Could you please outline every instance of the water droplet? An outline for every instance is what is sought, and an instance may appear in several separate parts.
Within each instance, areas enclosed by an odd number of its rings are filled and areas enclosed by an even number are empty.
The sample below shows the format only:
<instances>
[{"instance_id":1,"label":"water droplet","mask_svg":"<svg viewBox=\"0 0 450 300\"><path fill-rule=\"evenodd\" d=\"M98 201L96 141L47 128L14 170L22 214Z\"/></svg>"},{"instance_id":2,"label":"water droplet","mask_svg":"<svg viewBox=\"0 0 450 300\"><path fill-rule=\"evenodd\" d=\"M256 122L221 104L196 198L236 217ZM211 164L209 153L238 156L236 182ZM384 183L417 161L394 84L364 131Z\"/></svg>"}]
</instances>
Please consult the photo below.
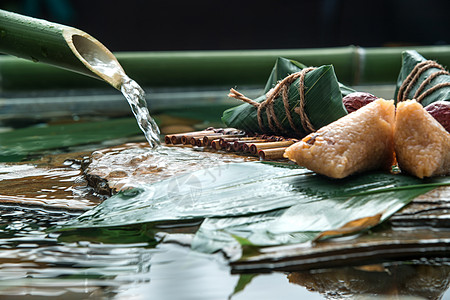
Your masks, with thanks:
<instances>
[{"instance_id":1,"label":"water droplet","mask_svg":"<svg viewBox=\"0 0 450 300\"><path fill-rule=\"evenodd\" d=\"M4 29L0 29L0 38L2 38L6 37L7 33L8 32Z\"/></svg>"},{"instance_id":2,"label":"water droplet","mask_svg":"<svg viewBox=\"0 0 450 300\"><path fill-rule=\"evenodd\" d=\"M31 59L32 61L37 63L38 61L39 63L39 59L36 58L32 56L31 55Z\"/></svg>"}]
</instances>

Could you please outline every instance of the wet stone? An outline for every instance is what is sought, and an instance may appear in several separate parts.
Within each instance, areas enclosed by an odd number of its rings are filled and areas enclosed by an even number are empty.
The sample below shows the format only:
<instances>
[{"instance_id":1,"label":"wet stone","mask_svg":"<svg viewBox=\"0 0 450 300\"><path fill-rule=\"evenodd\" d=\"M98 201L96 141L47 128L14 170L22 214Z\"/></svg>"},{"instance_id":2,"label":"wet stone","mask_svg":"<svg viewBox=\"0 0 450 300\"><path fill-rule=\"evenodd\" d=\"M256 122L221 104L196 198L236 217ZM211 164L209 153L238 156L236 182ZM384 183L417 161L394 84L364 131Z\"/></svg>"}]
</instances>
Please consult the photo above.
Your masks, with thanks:
<instances>
[{"instance_id":1,"label":"wet stone","mask_svg":"<svg viewBox=\"0 0 450 300\"><path fill-rule=\"evenodd\" d=\"M93 152L88 161L82 166L83 172L90 186L94 188L98 193L109 195L113 194L119 191L132 188L162 180L183 173L216 166L228 163L235 163L247 161L256 160L256 157L245 156L241 156L226 152L220 153L198 147L186 146L161 146L156 149L150 149L147 143L129 143L124 145L104 149Z\"/></svg>"}]
</instances>

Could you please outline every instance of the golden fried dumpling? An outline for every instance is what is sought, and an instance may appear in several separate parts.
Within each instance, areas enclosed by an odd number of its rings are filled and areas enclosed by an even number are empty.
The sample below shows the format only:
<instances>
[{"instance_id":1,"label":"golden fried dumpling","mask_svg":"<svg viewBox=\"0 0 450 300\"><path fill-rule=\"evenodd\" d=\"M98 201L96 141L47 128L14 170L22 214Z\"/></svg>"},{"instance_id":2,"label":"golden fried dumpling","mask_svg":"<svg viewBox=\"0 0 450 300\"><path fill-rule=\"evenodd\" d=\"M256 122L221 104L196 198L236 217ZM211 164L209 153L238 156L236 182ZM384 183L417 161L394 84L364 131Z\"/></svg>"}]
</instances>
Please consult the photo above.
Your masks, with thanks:
<instances>
[{"instance_id":1,"label":"golden fried dumpling","mask_svg":"<svg viewBox=\"0 0 450 300\"><path fill-rule=\"evenodd\" d=\"M402 171L416 176L420 178L441 175L450 175L450 135L442 125L437 121L417 102L413 100L408 100L397 104L397 110L395 119L394 140L395 150L399 166Z\"/></svg>"},{"instance_id":2,"label":"golden fried dumpling","mask_svg":"<svg viewBox=\"0 0 450 300\"><path fill-rule=\"evenodd\" d=\"M394 114L395 108L392 100L378 99L330 124L307 136L300 141L286 149L284 156L300 165L320 174L335 178L343 178L352 174L369 170L390 168L394 161L393 138Z\"/></svg>"}]
</instances>

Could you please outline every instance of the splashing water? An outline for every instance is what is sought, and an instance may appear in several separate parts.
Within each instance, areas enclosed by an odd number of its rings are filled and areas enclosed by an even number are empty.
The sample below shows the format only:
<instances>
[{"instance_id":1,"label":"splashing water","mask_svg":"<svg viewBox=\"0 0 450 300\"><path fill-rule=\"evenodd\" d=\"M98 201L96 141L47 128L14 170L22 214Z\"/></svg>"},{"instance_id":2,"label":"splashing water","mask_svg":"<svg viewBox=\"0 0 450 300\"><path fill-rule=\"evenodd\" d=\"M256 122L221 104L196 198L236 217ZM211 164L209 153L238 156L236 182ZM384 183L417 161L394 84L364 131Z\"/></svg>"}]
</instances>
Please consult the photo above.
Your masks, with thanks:
<instances>
[{"instance_id":1,"label":"splashing water","mask_svg":"<svg viewBox=\"0 0 450 300\"><path fill-rule=\"evenodd\" d=\"M121 87L121 91L127 100L135 117L140 128L143 131L146 138L152 148L156 148L160 143L159 135L160 131L154 119L150 115L147 106L145 98L145 93L143 89L133 80L125 75L123 79L124 79Z\"/></svg>"},{"instance_id":2,"label":"splashing water","mask_svg":"<svg viewBox=\"0 0 450 300\"><path fill-rule=\"evenodd\" d=\"M97 57L102 54L97 52L89 48L85 49L81 49L83 58L89 63L91 67L100 73L112 78L120 76L122 84L120 88L122 93L126 98L137 121L138 125L143 132L151 148L156 148L160 143L159 136L160 132L159 128L154 120L150 115L146 102L144 90L133 80L126 75L120 65L116 60L112 60L108 57Z\"/></svg>"}]
</instances>

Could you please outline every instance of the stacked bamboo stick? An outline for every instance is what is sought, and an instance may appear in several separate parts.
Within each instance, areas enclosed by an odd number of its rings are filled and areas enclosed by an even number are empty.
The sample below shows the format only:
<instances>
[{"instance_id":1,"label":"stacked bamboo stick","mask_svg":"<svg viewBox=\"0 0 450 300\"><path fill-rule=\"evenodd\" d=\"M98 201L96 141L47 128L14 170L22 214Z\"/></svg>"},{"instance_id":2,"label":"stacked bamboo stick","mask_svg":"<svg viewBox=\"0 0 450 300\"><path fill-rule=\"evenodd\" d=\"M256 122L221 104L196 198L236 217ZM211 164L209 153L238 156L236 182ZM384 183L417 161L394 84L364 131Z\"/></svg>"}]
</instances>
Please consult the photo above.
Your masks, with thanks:
<instances>
[{"instance_id":1,"label":"stacked bamboo stick","mask_svg":"<svg viewBox=\"0 0 450 300\"><path fill-rule=\"evenodd\" d=\"M247 155L259 156L261 160L271 160L282 159L286 148L299 140L279 136L267 135L248 135L243 131L233 128L214 128L210 127L200 131L166 135L165 140L165 144L180 145L187 145L210 148L216 150L221 150L229 152L241 153Z\"/></svg>"}]
</instances>

